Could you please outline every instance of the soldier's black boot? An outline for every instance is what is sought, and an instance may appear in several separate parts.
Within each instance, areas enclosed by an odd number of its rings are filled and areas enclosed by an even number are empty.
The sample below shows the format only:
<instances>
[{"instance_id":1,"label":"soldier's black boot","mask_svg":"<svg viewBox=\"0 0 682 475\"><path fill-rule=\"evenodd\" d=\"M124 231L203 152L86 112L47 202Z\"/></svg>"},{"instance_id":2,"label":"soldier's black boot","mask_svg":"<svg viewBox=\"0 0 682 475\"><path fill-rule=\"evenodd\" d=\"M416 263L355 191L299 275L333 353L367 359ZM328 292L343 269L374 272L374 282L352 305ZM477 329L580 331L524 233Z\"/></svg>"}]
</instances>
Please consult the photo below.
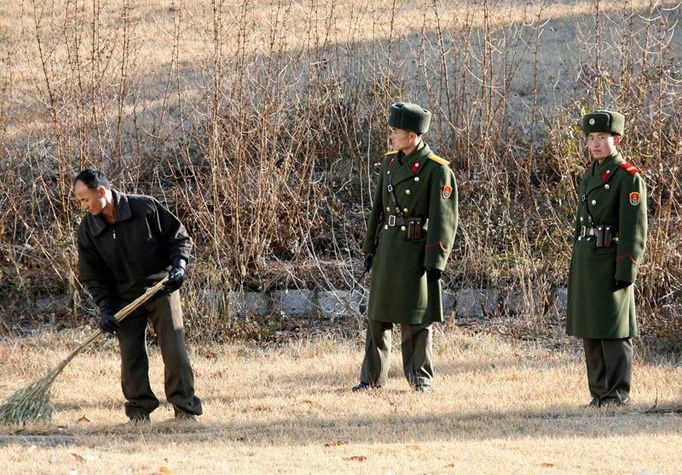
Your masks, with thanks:
<instances>
[{"instance_id":1,"label":"soldier's black boot","mask_svg":"<svg viewBox=\"0 0 682 475\"><path fill-rule=\"evenodd\" d=\"M144 425L150 424L151 421L148 413L140 412L134 412L129 415L129 420L125 425L131 425L135 426Z\"/></svg>"},{"instance_id":2,"label":"soldier's black boot","mask_svg":"<svg viewBox=\"0 0 682 475\"><path fill-rule=\"evenodd\" d=\"M360 392L370 390L372 389L372 386L364 382L360 382L359 384L351 388L352 392Z\"/></svg>"},{"instance_id":3,"label":"soldier's black boot","mask_svg":"<svg viewBox=\"0 0 682 475\"><path fill-rule=\"evenodd\" d=\"M176 421L191 422L196 422L196 415L178 408L174 406L174 414Z\"/></svg>"}]
</instances>

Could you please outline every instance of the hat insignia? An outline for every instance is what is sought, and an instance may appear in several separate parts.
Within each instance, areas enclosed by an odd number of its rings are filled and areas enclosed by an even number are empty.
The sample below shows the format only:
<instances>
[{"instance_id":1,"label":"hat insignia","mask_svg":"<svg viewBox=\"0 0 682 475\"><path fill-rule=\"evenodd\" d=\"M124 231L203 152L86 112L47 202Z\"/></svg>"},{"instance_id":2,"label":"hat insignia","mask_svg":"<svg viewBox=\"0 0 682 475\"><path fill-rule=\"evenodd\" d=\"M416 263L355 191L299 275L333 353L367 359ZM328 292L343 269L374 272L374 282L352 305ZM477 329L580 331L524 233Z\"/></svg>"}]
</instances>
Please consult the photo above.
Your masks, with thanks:
<instances>
[{"instance_id":1,"label":"hat insignia","mask_svg":"<svg viewBox=\"0 0 682 475\"><path fill-rule=\"evenodd\" d=\"M595 123L595 119L594 118L590 118L589 120L589 124L592 125L596 124Z\"/></svg>"}]
</instances>

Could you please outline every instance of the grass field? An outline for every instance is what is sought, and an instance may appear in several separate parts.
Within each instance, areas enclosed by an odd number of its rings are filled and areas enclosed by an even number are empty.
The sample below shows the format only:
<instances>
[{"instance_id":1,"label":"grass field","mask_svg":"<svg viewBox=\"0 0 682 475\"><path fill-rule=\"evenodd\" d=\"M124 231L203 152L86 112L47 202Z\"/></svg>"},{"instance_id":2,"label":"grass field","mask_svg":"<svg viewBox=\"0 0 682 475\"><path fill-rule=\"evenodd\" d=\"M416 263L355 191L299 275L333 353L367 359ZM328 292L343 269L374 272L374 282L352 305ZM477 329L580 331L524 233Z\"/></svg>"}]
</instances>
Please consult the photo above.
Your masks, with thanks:
<instances>
[{"instance_id":1,"label":"grass field","mask_svg":"<svg viewBox=\"0 0 682 475\"><path fill-rule=\"evenodd\" d=\"M55 384L55 417L51 425L0 428L0 456L4 473L440 473L679 473L682 448L682 367L664 359L648 356L635 362L633 405L625 409L602 410L582 407L588 400L583 363L577 341L564 341L557 350L529 343L511 343L494 336L467 334L455 327L437 333L435 341L437 378L434 394L414 394L401 376L398 352L394 356L390 382L386 388L365 394L353 394L348 389L357 382L362 353L360 339L351 341L326 336L265 348L242 344L192 347L198 395L203 399L205 412L198 424L174 424L170 407L164 403L152 416L152 425L140 428L120 427L125 420L118 378L118 357L112 339L74 360ZM61 360L84 334L63 333L0 341L0 396L2 400ZM162 366L157 347L151 347L152 388L162 397Z\"/></svg>"}]
</instances>

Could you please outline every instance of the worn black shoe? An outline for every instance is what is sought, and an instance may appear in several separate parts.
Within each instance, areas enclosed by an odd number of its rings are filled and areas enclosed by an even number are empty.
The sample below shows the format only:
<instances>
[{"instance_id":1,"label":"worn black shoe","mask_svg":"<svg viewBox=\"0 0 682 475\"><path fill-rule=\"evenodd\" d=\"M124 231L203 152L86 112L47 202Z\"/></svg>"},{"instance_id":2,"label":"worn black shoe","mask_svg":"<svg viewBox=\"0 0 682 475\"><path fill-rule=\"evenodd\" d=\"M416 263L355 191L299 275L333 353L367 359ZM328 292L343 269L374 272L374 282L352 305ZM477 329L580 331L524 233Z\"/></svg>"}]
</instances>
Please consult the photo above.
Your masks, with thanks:
<instances>
[{"instance_id":1,"label":"worn black shoe","mask_svg":"<svg viewBox=\"0 0 682 475\"><path fill-rule=\"evenodd\" d=\"M352 387L351 391L354 392L360 392L367 391L372 389L372 386L364 382L360 382L359 384L353 387Z\"/></svg>"},{"instance_id":2,"label":"worn black shoe","mask_svg":"<svg viewBox=\"0 0 682 475\"><path fill-rule=\"evenodd\" d=\"M196 422L196 415L178 408L174 408L175 419L179 421Z\"/></svg>"},{"instance_id":3,"label":"worn black shoe","mask_svg":"<svg viewBox=\"0 0 682 475\"><path fill-rule=\"evenodd\" d=\"M629 397L625 398L627 399L622 400L615 398L609 398L605 399L600 402L599 407L606 408L610 408L621 407L630 405L631 401Z\"/></svg>"},{"instance_id":4,"label":"worn black shoe","mask_svg":"<svg viewBox=\"0 0 682 475\"><path fill-rule=\"evenodd\" d=\"M149 414L141 413L137 413L130 416L128 422L125 424L128 426L136 426L147 425L151 423Z\"/></svg>"}]
</instances>

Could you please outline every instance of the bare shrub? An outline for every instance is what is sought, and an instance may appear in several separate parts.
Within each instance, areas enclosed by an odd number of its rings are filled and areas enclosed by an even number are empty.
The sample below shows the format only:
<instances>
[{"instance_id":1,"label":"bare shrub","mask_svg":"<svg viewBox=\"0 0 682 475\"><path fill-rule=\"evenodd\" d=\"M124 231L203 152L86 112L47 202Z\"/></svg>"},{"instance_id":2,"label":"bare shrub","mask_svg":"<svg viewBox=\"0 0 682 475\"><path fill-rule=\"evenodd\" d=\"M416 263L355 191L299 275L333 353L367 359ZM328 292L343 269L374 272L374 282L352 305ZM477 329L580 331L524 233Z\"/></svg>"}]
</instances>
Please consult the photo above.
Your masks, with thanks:
<instances>
[{"instance_id":1,"label":"bare shrub","mask_svg":"<svg viewBox=\"0 0 682 475\"><path fill-rule=\"evenodd\" d=\"M228 303L204 299L231 289L266 290L273 287L348 288L359 273L360 249L376 171L386 145L385 110L394 100L420 101L436 113L428 140L437 152L451 161L459 181L462 222L446 283L451 286L496 287L522 296L523 305L513 312L502 304L499 316L519 315L514 321L540 332L549 324L560 325L561 314L550 313L556 289L566 285L577 180L588 160L577 121L586 110L615 106L628 116L624 155L643 169L650 193L650 243L638 290L646 332L670 335L675 313L679 309L682 268L680 223L680 40L676 22L680 7L670 2L626 1L622 3L479 0L475 2L374 2L367 0L239 2L106 2L24 0L13 12L20 21L10 26L13 41L0 44L0 132L1 139L0 252L2 311L7 327L41 317L29 303L38 296L66 293L71 304L55 321L79 322L82 290L75 276L73 234L79 213L69 195L72 172L86 165L104 169L121 190L154 194L171 207L189 228L197 244L195 264L185 297L194 335L226 332Z\"/></svg>"}]
</instances>

